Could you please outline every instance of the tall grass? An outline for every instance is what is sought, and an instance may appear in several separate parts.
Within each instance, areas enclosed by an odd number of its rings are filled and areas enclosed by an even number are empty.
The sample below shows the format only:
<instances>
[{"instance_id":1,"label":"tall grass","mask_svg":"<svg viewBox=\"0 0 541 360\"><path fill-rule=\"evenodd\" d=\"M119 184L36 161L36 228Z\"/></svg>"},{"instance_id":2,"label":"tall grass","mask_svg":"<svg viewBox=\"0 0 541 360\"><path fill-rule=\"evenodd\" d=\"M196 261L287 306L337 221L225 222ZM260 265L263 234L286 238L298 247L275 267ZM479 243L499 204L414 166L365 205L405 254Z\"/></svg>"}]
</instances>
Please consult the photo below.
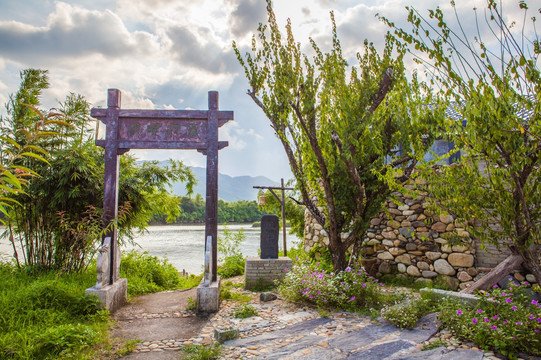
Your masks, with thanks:
<instances>
[{"instance_id":1,"label":"tall grass","mask_svg":"<svg viewBox=\"0 0 541 360\"><path fill-rule=\"evenodd\" d=\"M98 300L94 297L85 295L83 290L94 285L96 280L95 265L91 264L87 270L70 274L63 274L53 271L36 273L35 269L0 263L0 359L30 359L34 360L57 359L88 359L97 358L98 354L111 352L108 336L108 330L111 322L108 310L100 310ZM200 277L193 276L186 278L180 276L174 267L165 260L136 252L131 252L122 258L122 275L128 278L128 295L131 296L158 291L192 287L199 283Z\"/></svg>"},{"instance_id":2,"label":"tall grass","mask_svg":"<svg viewBox=\"0 0 541 360\"><path fill-rule=\"evenodd\" d=\"M91 272L60 276L53 272L34 275L24 269L20 270L10 265L0 264L0 359L28 359L89 358L92 346L106 340L108 324L108 312L98 308L99 303L95 297L84 296L84 289L94 282Z\"/></svg>"}]
</instances>

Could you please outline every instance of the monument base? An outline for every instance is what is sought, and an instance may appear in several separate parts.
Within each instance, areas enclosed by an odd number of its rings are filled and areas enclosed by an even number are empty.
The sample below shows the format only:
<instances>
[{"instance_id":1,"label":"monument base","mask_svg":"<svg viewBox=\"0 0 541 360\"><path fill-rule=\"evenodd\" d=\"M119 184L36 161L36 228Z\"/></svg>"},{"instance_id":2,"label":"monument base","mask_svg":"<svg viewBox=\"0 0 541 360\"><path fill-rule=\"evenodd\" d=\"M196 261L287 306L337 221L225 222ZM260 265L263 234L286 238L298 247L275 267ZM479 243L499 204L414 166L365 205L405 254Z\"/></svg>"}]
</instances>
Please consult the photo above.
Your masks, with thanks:
<instances>
[{"instance_id":1,"label":"monument base","mask_svg":"<svg viewBox=\"0 0 541 360\"><path fill-rule=\"evenodd\" d=\"M257 257L247 257L245 264L245 289L253 289L262 288L270 286L274 286L276 281L282 279L285 273L286 269L292 267L292 260L287 257L280 257L276 259L261 259Z\"/></svg>"},{"instance_id":2,"label":"monument base","mask_svg":"<svg viewBox=\"0 0 541 360\"><path fill-rule=\"evenodd\" d=\"M97 296L103 307L107 309L112 313L122 306L127 302L127 278L120 278L115 282L111 285L100 288L102 289L97 289L94 287L89 288L85 290L85 294L93 294Z\"/></svg>"},{"instance_id":3,"label":"monument base","mask_svg":"<svg viewBox=\"0 0 541 360\"><path fill-rule=\"evenodd\" d=\"M197 289L197 313L213 313L218 312L219 308L220 298L220 277L217 277L217 281L211 282L209 286L207 287L203 285L204 279L200 284Z\"/></svg>"}]
</instances>

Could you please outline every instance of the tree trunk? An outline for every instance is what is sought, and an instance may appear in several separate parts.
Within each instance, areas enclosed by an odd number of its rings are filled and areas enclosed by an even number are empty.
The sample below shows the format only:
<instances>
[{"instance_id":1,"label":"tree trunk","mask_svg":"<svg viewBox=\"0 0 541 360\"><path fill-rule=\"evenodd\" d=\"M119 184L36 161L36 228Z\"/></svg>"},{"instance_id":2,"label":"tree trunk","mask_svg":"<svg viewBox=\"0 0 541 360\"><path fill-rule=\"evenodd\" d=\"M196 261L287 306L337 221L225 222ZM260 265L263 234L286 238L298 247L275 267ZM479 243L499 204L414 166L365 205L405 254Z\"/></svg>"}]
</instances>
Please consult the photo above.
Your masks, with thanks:
<instances>
[{"instance_id":1,"label":"tree trunk","mask_svg":"<svg viewBox=\"0 0 541 360\"><path fill-rule=\"evenodd\" d=\"M536 278L538 282L541 282L541 268L540 261L539 250L535 244L534 244L525 250L520 250L519 252L526 266L529 270Z\"/></svg>"},{"instance_id":2,"label":"tree trunk","mask_svg":"<svg viewBox=\"0 0 541 360\"><path fill-rule=\"evenodd\" d=\"M337 273L343 270L347 267L346 254L347 249L344 245L342 241L339 233L329 232L329 244L328 248L331 255L333 266L334 273Z\"/></svg>"},{"instance_id":3,"label":"tree trunk","mask_svg":"<svg viewBox=\"0 0 541 360\"><path fill-rule=\"evenodd\" d=\"M513 254L508 257L486 275L476 282L469 287L460 292L470 294L477 290L485 290L492 286L502 279L504 276L508 275L511 271L519 266L523 262L523 258L517 254Z\"/></svg>"}]
</instances>

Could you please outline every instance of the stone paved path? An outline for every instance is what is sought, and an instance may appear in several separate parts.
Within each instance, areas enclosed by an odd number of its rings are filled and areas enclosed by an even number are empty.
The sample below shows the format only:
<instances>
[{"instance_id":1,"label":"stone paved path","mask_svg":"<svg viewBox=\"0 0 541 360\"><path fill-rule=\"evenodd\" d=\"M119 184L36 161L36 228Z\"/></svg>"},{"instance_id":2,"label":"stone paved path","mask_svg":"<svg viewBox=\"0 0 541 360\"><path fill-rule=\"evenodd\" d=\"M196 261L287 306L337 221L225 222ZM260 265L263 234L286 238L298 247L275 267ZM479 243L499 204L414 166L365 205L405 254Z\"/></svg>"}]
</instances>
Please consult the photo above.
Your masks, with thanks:
<instances>
[{"instance_id":1,"label":"stone paved path","mask_svg":"<svg viewBox=\"0 0 541 360\"><path fill-rule=\"evenodd\" d=\"M207 318L199 318L193 312L177 309L173 313L161 314L157 311L149 312L136 312L138 320L151 319L154 325L159 327L160 321L171 322L171 318L179 320L176 326L182 327L183 322L196 320L198 318L202 321L198 332L189 337L157 339L155 334L150 334L141 327L144 323L124 322L132 337L141 340L135 351L124 359L180 359L181 355L178 351L184 346L190 344L208 344L214 341L215 330L234 328L239 330L238 338L223 342L221 359L314 359L321 360L348 359L437 360L498 360L493 353L485 353L469 344L463 344L452 338L451 333L439 332L434 313L422 319L415 330L401 330L384 321L378 323L365 316L341 311L330 312L324 317L314 308L287 303L280 298L267 302L262 302L259 298L259 294L233 289L251 297L250 305L257 309L258 315L245 319L236 319L233 315L233 311L240 308L241 302L229 300L222 301L219 312ZM437 340L447 346L421 352L421 347Z\"/></svg>"}]
</instances>

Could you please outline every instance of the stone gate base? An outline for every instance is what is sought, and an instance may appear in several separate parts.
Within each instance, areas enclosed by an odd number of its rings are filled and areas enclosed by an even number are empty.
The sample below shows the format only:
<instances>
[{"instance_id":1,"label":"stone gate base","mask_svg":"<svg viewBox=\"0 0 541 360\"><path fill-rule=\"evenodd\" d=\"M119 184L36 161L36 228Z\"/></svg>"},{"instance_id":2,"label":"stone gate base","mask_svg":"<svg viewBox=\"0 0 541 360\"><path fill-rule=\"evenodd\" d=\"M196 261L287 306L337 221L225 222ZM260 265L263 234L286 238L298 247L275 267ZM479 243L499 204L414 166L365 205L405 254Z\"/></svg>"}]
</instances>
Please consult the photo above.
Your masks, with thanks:
<instances>
[{"instance_id":1,"label":"stone gate base","mask_svg":"<svg viewBox=\"0 0 541 360\"><path fill-rule=\"evenodd\" d=\"M275 285L275 281L283 279L286 269L292 268L292 260L287 257L280 257L277 259L261 259L257 257L247 257L245 264L245 288L250 289Z\"/></svg>"},{"instance_id":2,"label":"stone gate base","mask_svg":"<svg viewBox=\"0 0 541 360\"><path fill-rule=\"evenodd\" d=\"M92 294L97 296L103 307L108 309L112 313L122 306L127 302L127 278L120 278L115 282L111 285L106 286L96 290L96 287L92 287L85 290L85 294Z\"/></svg>"},{"instance_id":3,"label":"stone gate base","mask_svg":"<svg viewBox=\"0 0 541 360\"><path fill-rule=\"evenodd\" d=\"M217 277L217 281L211 282L208 287L204 285L204 278L201 282L197 289L197 313L213 313L218 312L219 308L220 298L220 277Z\"/></svg>"}]
</instances>

